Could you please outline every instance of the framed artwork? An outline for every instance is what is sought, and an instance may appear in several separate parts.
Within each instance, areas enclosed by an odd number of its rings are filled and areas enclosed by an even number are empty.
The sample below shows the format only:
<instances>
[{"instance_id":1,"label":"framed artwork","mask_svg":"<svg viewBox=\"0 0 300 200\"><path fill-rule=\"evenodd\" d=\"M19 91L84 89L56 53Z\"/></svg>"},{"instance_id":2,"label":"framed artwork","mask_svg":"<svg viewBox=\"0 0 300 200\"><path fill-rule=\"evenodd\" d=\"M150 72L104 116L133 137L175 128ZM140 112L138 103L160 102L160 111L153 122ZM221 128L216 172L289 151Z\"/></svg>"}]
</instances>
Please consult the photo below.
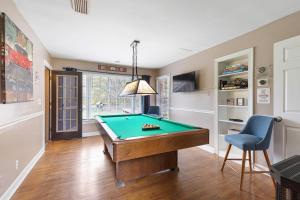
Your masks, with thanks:
<instances>
[{"instance_id":1,"label":"framed artwork","mask_svg":"<svg viewBox=\"0 0 300 200\"><path fill-rule=\"evenodd\" d=\"M257 103L260 104L270 104L271 100L270 99L271 95L270 88L257 88Z\"/></svg>"},{"instance_id":2,"label":"framed artwork","mask_svg":"<svg viewBox=\"0 0 300 200\"><path fill-rule=\"evenodd\" d=\"M33 44L26 36L13 22L5 13L1 13L0 22L0 45L1 51L0 62L0 103L15 103L29 101L33 100Z\"/></svg>"}]
</instances>

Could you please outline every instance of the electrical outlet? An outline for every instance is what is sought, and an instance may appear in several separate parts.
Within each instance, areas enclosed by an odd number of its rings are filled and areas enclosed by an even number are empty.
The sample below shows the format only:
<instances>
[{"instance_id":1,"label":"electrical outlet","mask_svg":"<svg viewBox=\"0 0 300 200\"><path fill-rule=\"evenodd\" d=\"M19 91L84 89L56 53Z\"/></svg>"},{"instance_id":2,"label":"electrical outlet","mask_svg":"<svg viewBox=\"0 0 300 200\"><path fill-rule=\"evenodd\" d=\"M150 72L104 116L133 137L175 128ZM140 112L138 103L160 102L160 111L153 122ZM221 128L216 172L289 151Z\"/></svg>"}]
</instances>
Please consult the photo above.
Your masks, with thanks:
<instances>
[{"instance_id":1,"label":"electrical outlet","mask_svg":"<svg viewBox=\"0 0 300 200\"><path fill-rule=\"evenodd\" d=\"M18 170L19 166L19 160L16 160L16 170Z\"/></svg>"}]
</instances>

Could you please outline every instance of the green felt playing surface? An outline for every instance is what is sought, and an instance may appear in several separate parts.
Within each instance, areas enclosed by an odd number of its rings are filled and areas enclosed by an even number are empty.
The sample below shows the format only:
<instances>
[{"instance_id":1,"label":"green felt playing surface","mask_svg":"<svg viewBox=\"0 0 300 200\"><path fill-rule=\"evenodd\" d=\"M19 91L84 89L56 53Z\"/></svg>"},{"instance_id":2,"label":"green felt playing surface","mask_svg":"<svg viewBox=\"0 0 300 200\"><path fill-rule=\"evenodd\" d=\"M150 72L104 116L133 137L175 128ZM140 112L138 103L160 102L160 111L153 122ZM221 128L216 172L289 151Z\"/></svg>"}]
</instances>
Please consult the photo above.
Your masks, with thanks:
<instances>
[{"instance_id":1,"label":"green felt playing surface","mask_svg":"<svg viewBox=\"0 0 300 200\"><path fill-rule=\"evenodd\" d=\"M170 133L181 132L199 129L199 128L179 123L164 119L160 119L150 116L141 115L141 114L136 115L132 114L133 115L123 115L97 116L102 119L102 121L106 123L113 132L121 139L125 139L135 137L145 136L149 136L161 134L166 134ZM149 130L143 131L142 128L144 124L152 124L160 126L160 129L156 130Z\"/></svg>"}]
</instances>

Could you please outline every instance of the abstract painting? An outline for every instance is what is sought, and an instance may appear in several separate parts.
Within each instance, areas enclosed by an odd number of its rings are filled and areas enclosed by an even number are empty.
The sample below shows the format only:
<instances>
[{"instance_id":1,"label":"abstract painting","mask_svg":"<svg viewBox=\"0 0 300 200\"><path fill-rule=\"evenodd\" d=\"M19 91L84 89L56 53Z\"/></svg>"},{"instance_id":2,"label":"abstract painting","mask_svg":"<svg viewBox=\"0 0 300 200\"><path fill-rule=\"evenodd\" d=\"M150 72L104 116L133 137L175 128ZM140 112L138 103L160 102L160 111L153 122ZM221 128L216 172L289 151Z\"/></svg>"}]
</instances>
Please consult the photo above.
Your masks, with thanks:
<instances>
[{"instance_id":1,"label":"abstract painting","mask_svg":"<svg viewBox=\"0 0 300 200\"><path fill-rule=\"evenodd\" d=\"M13 103L29 101L33 100L33 44L17 26L13 22L5 13L1 13L0 24L0 39L1 51L0 74L1 72L0 81L0 97L1 103Z\"/></svg>"}]
</instances>

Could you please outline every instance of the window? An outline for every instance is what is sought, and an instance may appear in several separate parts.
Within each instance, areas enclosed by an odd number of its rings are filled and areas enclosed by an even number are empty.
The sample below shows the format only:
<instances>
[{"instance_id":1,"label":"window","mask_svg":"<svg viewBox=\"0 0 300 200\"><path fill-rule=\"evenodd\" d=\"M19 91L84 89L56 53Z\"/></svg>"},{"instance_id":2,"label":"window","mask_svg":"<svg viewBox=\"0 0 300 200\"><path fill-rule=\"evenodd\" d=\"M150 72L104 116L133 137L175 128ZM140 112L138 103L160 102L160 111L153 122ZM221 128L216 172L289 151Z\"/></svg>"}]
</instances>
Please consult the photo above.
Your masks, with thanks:
<instances>
[{"instance_id":1,"label":"window","mask_svg":"<svg viewBox=\"0 0 300 200\"><path fill-rule=\"evenodd\" d=\"M158 94L156 97L156 101L158 106L160 106L160 109L162 117L169 118L169 99L170 89L169 80L169 76L161 76L156 79L156 87Z\"/></svg>"},{"instance_id":2,"label":"window","mask_svg":"<svg viewBox=\"0 0 300 200\"><path fill-rule=\"evenodd\" d=\"M131 76L117 75L97 73L83 73L82 83L83 89L82 95L83 97L83 119L94 119L95 116L101 114L117 114L124 113L124 111L131 112L134 105L136 114L137 113L141 112L141 98L137 96L138 97L118 97L127 82L131 81Z\"/></svg>"}]
</instances>

